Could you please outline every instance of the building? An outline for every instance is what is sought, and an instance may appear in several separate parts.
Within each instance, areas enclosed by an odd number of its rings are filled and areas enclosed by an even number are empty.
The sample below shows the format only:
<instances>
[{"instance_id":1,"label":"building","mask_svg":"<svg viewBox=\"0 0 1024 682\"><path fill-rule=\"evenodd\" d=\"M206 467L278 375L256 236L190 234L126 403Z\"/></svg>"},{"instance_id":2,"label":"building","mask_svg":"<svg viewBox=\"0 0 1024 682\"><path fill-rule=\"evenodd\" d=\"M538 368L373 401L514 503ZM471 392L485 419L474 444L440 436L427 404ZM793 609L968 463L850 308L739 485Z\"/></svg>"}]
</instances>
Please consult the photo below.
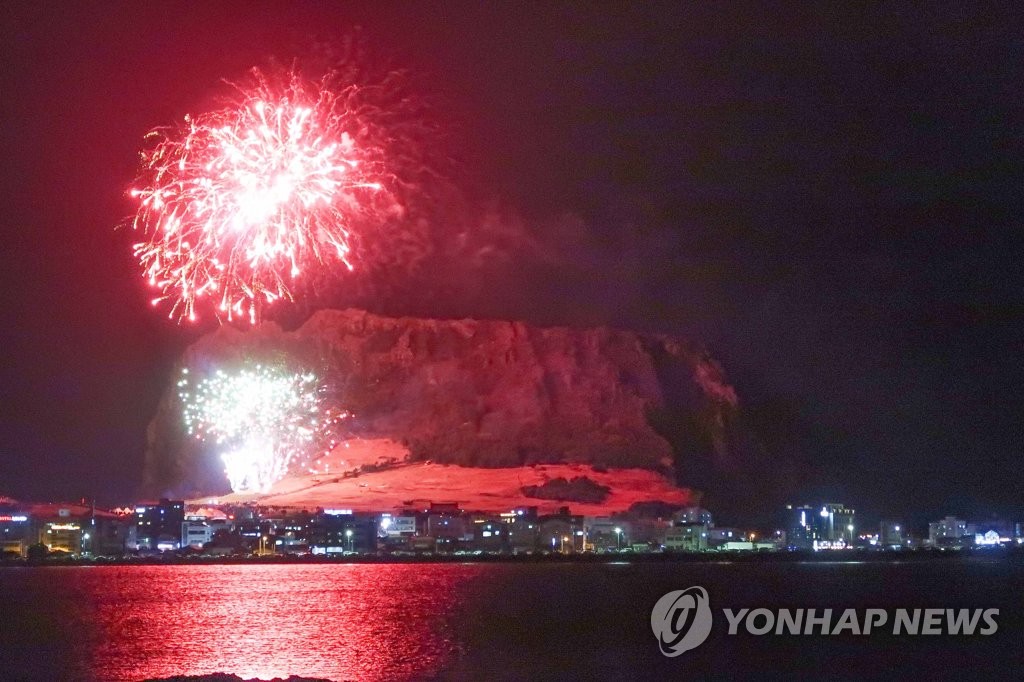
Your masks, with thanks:
<instances>
[{"instance_id":1,"label":"building","mask_svg":"<svg viewBox=\"0 0 1024 682\"><path fill-rule=\"evenodd\" d=\"M819 513L820 521L819 541L826 541L838 545L852 546L856 536L855 511L839 503L825 503Z\"/></svg>"},{"instance_id":2,"label":"building","mask_svg":"<svg viewBox=\"0 0 1024 682\"><path fill-rule=\"evenodd\" d=\"M669 551L697 552L706 550L708 546L709 527L703 523L680 523L667 529L664 544L664 548Z\"/></svg>"},{"instance_id":3,"label":"building","mask_svg":"<svg viewBox=\"0 0 1024 682\"><path fill-rule=\"evenodd\" d=\"M378 529L378 546L388 550L405 550L410 548L411 539L417 535L417 519L415 515L405 515L401 513L383 513L380 518Z\"/></svg>"},{"instance_id":4,"label":"building","mask_svg":"<svg viewBox=\"0 0 1024 682\"><path fill-rule=\"evenodd\" d=\"M226 513L218 509L207 507L202 507L186 513L181 529L181 538L180 542L182 548L190 547L194 549L201 549L211 544L216 536L223 537L225 533L230 533L234 526Z\"/></svg>"},{"instance_id":5,"label":"building","mask_svg":"<svg viewBox=\"0 0 1024 682\"><path fill-rule=\"evenodd\" d=\"M191 519L183 522L181 528L181 534L180 547L202 548L211 542L216 531L215 527L204 520Z\"/></svg>"},{"instance_id":6,"label":"building","mask_svg":"<svg viewBox=\"0 0 1024 682\"><path fill-rule=\"evenodd\" d=\"M3 498L0 502L0 557L11 556L25 557L30 544L34 544L34 540L28 511L11 498Z\"/></svg>"},{"instance_id":7,"label":"building","mask_svg":"<svg viewBox=\"0 0 1024 682\"><path fill-rule=\"evenodd\" d=\"M585 540L584 517L569 514L567 509L563 508L558 514L543 516L538 519L537 543L541 550L566 554L583 551Z\"/></svg>"},{"instance_id":8,"label":"building","mask_svg":"<svg viewBox=\"0 0 1024 682\"><path fill-rule=\"evenodd\" d=\"M507 539L508 546L513 553L531 553L536 550L538 541L539 525L537 516L538 508L534 507L516 508L510 512L499 514L508 528Z\"/></svg>"},{"instance_id":9,"label":"building","mask_svg":"<svg viewBox=\"0 0 1024 682\"><path fill-rule=\"evenodd\" d=\"M156 550L166 551L181 548L182 525L184 521L184 501L163 498L156 502L139 503L135 508L136 539L137 549Z\"/></svg>"},{"instance_id":10,"label":"building","mask_svg":"<svg viewBox=\"0 0 1024 682\"><path fill-rule=\"evenodd\" d=\"M700 507L692 506L680 510L673 515L673 520L678 524L702 524L710 528L714 525L711 513L707 510Z\"/></svg>"},{"instance_id":11,"label":"building","mask_svg":"<svg viewBox=\"0 0 1024 682\"><path fill-rule=\"evenodd\" d=\"M48 551L77 555L120 556L128 549L134 549L134 526L132 517L96 509L91 505L83 503L31 504L25 508L29 519L29 536L32 544L42 544Z\"/></svg>"},{"instance_id":12,"label":"building","mask_svg":"<svg viewBox=\"0 0 1024 682\"><path fill-rule=\"evenodd\" d=\"M237 538L237 543L232 543L235 549L242 551L256 551L262 554L270 552L276 547L277 531L274 520L269 518L263 518L256 507L244 506L235 509L233 515L233 533ZM307 536L311 531L311 526L307 531Z\"/></svg>"},{"instance_id":13,"label":"building","mask_svg":"<svg viewBox=\"0 0 1024 682\"><path fill-rule=\"evenodd\" d=\"M1015 538L1016 529L1014 524L998 519L991 519L974 524L974 532L975 544L981 546L993 546L1012 542Z\"/></svg>"},{"instance_id":14,"label":"building","mask_svg":"<svg viewBox=\"0 0 1024 682\"><path fill-rule=\"evenodd\" d=\"M885 549L897 549L902 548L906 545L907 541L906 529L904 524L898 522L888 521L883 521L880 525L880 529L878 541L879 546Z\"/></svg>"},{"instance_id":15,"label":"building","mask_svg":"<svg viewBox=\"0 0 1024 682\"><path fill-rule=\"evenodd\" d=\"M785 532L788 548L792 550L812 550L815 542L818 538L818 529L815 523L818 516L818 510L808 505L797 506L787 505L786 511Z\"/></svg>"},{"instance_id":16,"label":"building","mask_svg":"<svg viewBox=\"0 0 1024 682\"><path fill-rule=\"evenodd\" d=\"M975 527L956 517L948 516L940 520L929 524L929 532L928 545L934 548L957 547L972 545L974 541Z\"/></svg>"},{"instance_id":17,"label":"building","mask_svg":"<svg viewBox=\"0 0 1024 682\"><path fill-rule=\"evenodd\" d=\"M628 547L633 536L633 524L621 518L605 516L584 517L586 548L595 551L613 551Z\"/></svg>"},{"instance_id":18,"label":"building","mask_svg":"<svg viewBox=\"0 0 1024 682\"><path fill-rule=\"evenodd\" d=\"M90 537L87 541L87 546L92 555L117 557L122 556L127 552L137 546L136 526L132 515L103 512L96 510L93 514L93 529Z\"/></svg>"},{"instance_id":19,"label":"building","mask_svg":"<svg viewBox=\"0 0 1024 682\"><path fill-rule=\"evenodd\" d=\"M394 515L389 513L386 513L381 515L380 528L380 533L381 537L397 538L411 537L416 534L417 525L415 516Z\"/></svg>"},{"instance_id":20,"label":"building","mask_svg":"<svg viewBox=\"0 0 1024 682\"><path fill-rule=\"evenodd\" d=\"M447 552L470 548L475 538L471 520L460 513L447 510L437 514L432 510L426 521L426 536L434 538L436 545L436 551Z\"/></svg>"},{"instance_id":21,"label":"building","mask_svg":"<svg viewBox=\"0 0 1024 682\"><path fill-rule=\"evenodd\" d=\"M826 503L819 507L808 505L797 506L787 505L785 529L788 548L800 550L813 549L830 549L848 547L854 544L856 534L855 511L840 503Z\"/></svg>"},{"instance_id":22,"label":"building","mask_svg":"<svg viewBox=\"0 0 1024 682\"><path fill-rule=\"evenodd\" d=\"M997 531L991 529L983 533L976 533L974 536L974 544L980 546L995 546L1000 544L1003 539Z\"/></svg>"},{"instance_id":23,"label":"building","mask_svg":"<svg viewBox=\"0 0 1024 682\"><path fill-rule=\"evenodd\" d=\"M30 504L27 509L30 526L31 543L45 546L48 552L78 555L88 552L88 544L93 540L93 507L80 504L61 503L53 504Z\"/></svg>"},{"instance_id":24,"label":"building","mask_svg":"<svg viewBox=\"0 0 1024 682\"><path fill-rule=\"evenodd\" d=\"M291 512L283 517L280 524L275 529L275 550L281 552L289 554L304 554L310 552L310 539L314 516L310 512L301 511L299 512Z\"/></svg>"},{"instance_id":25,"label":"building","mask_svg":"<svg viewBox=\"0 0 1024 682\"><path fill-rule=\"evenodd\" d=\"M375 552L377 548L378 533L380 518L377 514L352 512L351 510L328 510L316 515L313 519L310 536L310 548L313 554L332 554L348 552Z\"/></svg>"},{"instance_id":26,"label":"building","mask_svg":"<svg viewBox=\"0 0 1024 682\"><path fill-rule=\"evenodd\" d=\"M721 548L728 543L743 542L748 541L747 533L738 528L732 527L715 527L707 529L708 537L708 548Z\"/></svg>"},{"instance_id":27,"label":"building","mask_svg":"<svg viewBox=\"0 0 1024 682\"><path fill-rule=\"evenodd\" d=\"M490 552L502 552L509 549L509 535L510 527L499 518L485 518L474 520L474 549Z\"/></svg>"}]
</instances>

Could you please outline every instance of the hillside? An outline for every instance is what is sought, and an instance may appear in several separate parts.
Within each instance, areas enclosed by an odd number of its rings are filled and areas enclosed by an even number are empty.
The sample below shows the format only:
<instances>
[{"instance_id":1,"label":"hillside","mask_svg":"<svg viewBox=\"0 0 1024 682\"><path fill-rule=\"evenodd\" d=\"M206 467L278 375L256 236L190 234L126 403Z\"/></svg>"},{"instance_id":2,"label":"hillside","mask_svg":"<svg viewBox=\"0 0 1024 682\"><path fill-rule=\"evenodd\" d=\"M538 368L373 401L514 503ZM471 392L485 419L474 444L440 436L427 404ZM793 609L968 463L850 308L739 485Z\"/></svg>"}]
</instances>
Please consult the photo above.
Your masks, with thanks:
<instances>
[{"instance_id":1,"label":"hillside","mask_svg":"<svg viewBox=\"0 0 1024 682\"><path fill-rule=\"evenodd\" d=\"M588 465L611 469L642 469L687 481L687 466L705 467L730 460L737 400L720 367L703 350L677 338L609 329L544 328L510 321L389 318L351 309L319 311L295 331L284 331L272 324L245 333L227 326L201 338L185 352L180 365L200 374L246 362L282 363L313 370L325 384L330 405L353 413L345 425L350 444L382 438L393 442L410 461L500 470L517 469L539 464ZM194 496L225 492L219 459L209 446L184 437L179 400L171 384L149 428L145 483L149 491ZM485 471L471 479L508 487ZM448 480L453 491L471 488Z\"/></svg>"}]
</instances>

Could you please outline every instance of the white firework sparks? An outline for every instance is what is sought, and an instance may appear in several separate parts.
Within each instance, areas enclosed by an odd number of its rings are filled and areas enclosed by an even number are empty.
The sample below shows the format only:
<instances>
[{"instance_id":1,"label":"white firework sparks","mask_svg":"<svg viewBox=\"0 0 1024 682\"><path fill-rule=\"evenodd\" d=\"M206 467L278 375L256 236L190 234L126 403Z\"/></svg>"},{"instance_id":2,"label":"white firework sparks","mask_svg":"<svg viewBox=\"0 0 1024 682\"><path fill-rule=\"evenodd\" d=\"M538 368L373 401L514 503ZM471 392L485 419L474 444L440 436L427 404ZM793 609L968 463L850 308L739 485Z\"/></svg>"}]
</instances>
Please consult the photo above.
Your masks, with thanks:
<instances>
[{"instance_id":1,"label":"white firework sparks","mask_svg":"<svg viewBox=\"0 0 1024 682\"><path fill-rule=\"evenodd\" d=\"M257 364L254 368L228 372L218 370L213 375L194 382L185 368L178 383L179 396L184 406L184 419L188 434L224 447L221 454L228 480L235 492L264 492L286 475L293 460L306 454L312 449L322 425L320 398L317 377L310 373L297 373Z\"/></svg>"}]
</instances>

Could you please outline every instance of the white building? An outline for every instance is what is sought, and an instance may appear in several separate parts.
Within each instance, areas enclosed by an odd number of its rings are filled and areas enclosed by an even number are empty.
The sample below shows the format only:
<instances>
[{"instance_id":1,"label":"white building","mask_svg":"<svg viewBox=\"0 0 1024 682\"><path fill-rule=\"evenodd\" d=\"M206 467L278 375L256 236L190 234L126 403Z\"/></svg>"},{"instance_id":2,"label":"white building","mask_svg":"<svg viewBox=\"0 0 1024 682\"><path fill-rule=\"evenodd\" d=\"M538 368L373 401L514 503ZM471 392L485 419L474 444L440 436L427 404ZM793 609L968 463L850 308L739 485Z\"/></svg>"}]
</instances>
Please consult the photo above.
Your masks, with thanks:
<instances>
[{"instance_id":1,"label":"white building","mask_svg":"<svg viewBox=\"0 0 1024 682\"><path fill-rule=\"evenodd\" d=\"M965 537L969 537L970 544L973 544L975 529L973 525L955 517L948 516L943 519L929 524L929 535L928 544L933 547L963 544Z\"/></svg>"},{"instance_id":2,"label":"white building","mask_svg":"<svg viewBox=\"0 0 1024 682\"><path fill-rule=\"evenodd\" d=\"M205 521L190 520L182 522L181 539L181 547L192 547L201 548L210 542L213 538L216 529L211 525Z\"/></svg>"}]
</instances>

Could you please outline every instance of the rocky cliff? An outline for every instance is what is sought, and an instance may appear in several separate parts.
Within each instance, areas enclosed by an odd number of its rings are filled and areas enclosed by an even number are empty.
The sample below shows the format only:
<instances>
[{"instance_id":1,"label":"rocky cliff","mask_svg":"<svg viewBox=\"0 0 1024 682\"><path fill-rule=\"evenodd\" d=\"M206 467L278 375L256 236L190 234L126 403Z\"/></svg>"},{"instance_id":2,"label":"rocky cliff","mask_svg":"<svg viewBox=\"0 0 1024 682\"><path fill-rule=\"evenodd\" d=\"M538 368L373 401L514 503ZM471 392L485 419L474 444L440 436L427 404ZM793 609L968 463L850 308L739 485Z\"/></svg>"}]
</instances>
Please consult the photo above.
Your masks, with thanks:
<instances>
[{"instance_id":1,"label":"rocky cliff","mask_svg":"<svg viewBox=\"0 0 1024 682\"><path fill-rule=\"evenodd\" d=\"M554 462L578 462L604 467L638 467L676 474L676 479L689 484L688 468L726 462L730 458L731 427L738 399L719 366L700 349L676 338L607 329L541 328L509 321L386 318L355 309L319 311L296 331L284 331L272 324L246 333L227 326L198 340L184 354L181 365L203 372L244 362L283 362L312 369L327 383L329 400L353 413L346 426L356 438L388 438L407 447L412 459L479 467L501 467ZM224 480L217 457L183 434L180 405L172 381L149 428L144 486L152 493L196 494L224 491Z\"/></svg>"}]
</instances>

